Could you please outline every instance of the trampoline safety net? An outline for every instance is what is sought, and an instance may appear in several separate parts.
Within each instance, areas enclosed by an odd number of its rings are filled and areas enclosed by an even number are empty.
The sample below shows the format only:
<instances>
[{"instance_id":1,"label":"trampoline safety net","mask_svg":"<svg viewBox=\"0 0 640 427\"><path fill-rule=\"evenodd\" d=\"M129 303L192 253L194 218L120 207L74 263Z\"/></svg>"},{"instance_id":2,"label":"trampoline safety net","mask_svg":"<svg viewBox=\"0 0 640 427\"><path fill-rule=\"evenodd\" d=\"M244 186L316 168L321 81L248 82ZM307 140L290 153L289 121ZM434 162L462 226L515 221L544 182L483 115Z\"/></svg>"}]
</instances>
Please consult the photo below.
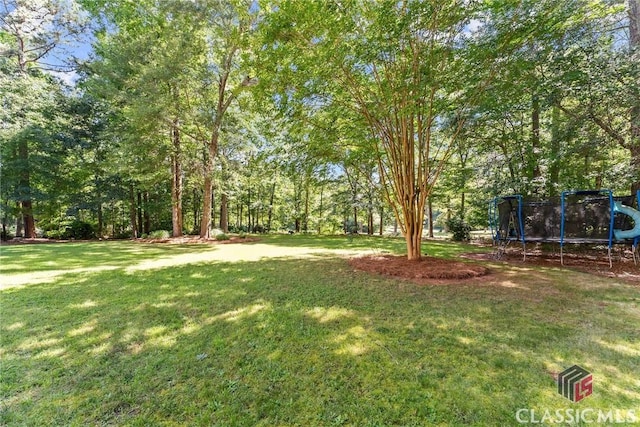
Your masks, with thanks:
<instances>
[{"instance_id":1,"label":"trampoline safety net","mask_svg":"<svg viewBox=\"0 0 640 427\"><path fill-rule=\"evenodd\" d=\"M517 196L508 196L496 199L495 214L495 240L523 240L523 234L525 241L560 241L562 237L563 209L562 197L555 197L544 199L540 199ZM636 196L627 196L610 198L610 194L596 191L592 192L581 192L564 194L564 235L563 240L568 243L572 242L594 242L609 241L610 237L612 206L611 200L620 202L625 205L638 210L638 204ZM629 230L635 226L633 219L627 215L615 215L614 229Z\"/></svg>"}]
</instances>

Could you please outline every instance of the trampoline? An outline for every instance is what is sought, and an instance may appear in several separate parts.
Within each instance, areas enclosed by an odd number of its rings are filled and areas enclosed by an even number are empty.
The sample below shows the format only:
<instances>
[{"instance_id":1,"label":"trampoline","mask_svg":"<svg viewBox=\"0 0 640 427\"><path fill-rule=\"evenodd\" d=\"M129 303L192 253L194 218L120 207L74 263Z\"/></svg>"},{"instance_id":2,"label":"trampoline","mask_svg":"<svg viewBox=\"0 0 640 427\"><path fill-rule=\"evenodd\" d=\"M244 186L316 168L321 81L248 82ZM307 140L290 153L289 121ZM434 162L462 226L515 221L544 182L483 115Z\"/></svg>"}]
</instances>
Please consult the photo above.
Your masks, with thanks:
<instances>
[{"instance_id":1,"label":"trampoline","mask_svg":"<svg viewBox=\"0 0 640 427\"><path fill-rule=\"evenodd\" d=\"M510 242L522 243L523 250L523 259L526 260L526 244L547 242L558 243L560 247L561 264L564 264L564 248L566 244L590 244L607 245L609 262L612 267L611 252L614 243L631 244L634 262L638 264L638 245L640 241L640 191L634 196L614 196L611 190L562 191L561 196L543 199L514 195L500 196L493 199L489 206L489 223L493 238L497 246L496 257L500 259Z\"/></svg>"}]
</instances>

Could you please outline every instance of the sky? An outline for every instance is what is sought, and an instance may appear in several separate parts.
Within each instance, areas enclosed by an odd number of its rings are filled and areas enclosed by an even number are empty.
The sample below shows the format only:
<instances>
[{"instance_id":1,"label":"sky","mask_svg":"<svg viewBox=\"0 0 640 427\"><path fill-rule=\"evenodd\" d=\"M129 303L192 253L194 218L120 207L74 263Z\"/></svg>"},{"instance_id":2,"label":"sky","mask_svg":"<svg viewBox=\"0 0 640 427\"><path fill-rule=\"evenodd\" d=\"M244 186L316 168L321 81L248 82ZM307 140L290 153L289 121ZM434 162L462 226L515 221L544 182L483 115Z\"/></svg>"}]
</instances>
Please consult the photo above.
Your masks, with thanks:
<instances>
[{"instance_id":1,"label":"sky","mask_svg":"<svg viewBox=\"0 0 640 427\"><path fill-rule=\"evenodd\" d=\"M83 61L88 59L92 51L93 31L90 25L86 25L82 33L77 36L68 36L68 28L76 29L85 22L89 22L88 17L74 0L57 0L55 9L53 13L50 5L44 0L5 0L0 3L0 29L12 34L18 30L26 42L25 50L32 55L38 55L46 49L47 43L54 42L57 46L37 61L40 67L46 72L59 78L66 83L72 85L77 81L78 75L71 66L76 60ZM0 47L2 52L10 54L16 47L4 42ZM63 36L58 40L50 35L59 33Z\"/></svg>"}]
</instances>

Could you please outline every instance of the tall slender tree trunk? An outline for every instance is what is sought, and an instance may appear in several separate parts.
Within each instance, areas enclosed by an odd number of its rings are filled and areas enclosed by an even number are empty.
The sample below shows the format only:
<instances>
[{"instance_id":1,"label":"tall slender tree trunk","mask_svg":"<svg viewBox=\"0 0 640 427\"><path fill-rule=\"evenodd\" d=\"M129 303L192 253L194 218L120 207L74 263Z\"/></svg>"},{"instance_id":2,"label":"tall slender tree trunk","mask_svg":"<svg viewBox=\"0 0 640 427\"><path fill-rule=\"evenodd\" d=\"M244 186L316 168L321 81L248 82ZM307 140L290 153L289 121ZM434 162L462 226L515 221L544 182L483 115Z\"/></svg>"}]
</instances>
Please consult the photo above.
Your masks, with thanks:
<instances>
[{"instance_id":1,"label":"tall slender tree trunk","mask_svg":"<svg viewBox=\"0 0 640 427\"><path fill-rule=\"evenodd\" d=\"M324 183L320 188L320 197L319 204L318 217L317 230L317 234L320 235L322 231L323 219L323 197Z\"/></svg>"},{"instance_id":2,"label":"tall slender tree trunk","mask_svg":"<svg viewBox=\"0 0 640 427\"><path fill-rule=\"evenodd\" d=\"M143 209L142 196L142 192L138 190L137 193L137 222L140 234L143 232Z\"/></svg>"},{"instance_id":3,"label":"tall slender tree trunk","mask_svg":"<svg viewBox=\"0 0 640 427\"><path fill-rule=\"evenodd\" d=\"M211 206L212 206L211 211L212 209L211 217L211 221L212 227L215 226L216 222L216 206L215 201L216 187L214 183L214 187L212 191L212 195Z\"/></svg>"},{"instance_id":4,"label":"tall slender tree trunk","mask_svg":"<svg viewBox=\"0 0 640 427\"><path fill-rule=\"evenodd\" d=\"M534 179L540 177L541 173L539 165L540 135L540 102L538 94L534 94L532 98L532 107L531 118L532 122L531 137L531 152L528 161L530 172L530 178Z\"/></svg>"},{"instance_id":5,"label":"tall slender tree trunk","mask_svg":"<svg viewBox=\"0 0 640 427\"><path fill-rule=\"evenodd\" d=\"M22 226L24 229L24 237L29 238L36 238L35 221L33 216L32 193L30 177L30 160L28 139L27 141L24 137L20 139L18 146L18 156L22 169L19 175L19 180L18 185L20 193L20 214L22 218ZM17 49L19 72L21 78L27 78L27 69L26 50L27 46L24 42L22 38L18 37L19 41L19 48Z\"/></svg>"},{"instance_id":6,"label":"tall slender tree trunk","mask_svg":"<svg viewBox=\"0 0 640 427\"><path fill-rule=\"evenodd\" d=\"M303 220L303 224L302 228L304 232L308 232L309 212L309 208L310 188L309 177L308 174L305 180L305 196L304 207Z\"/></svg>"},{"instance_id":7,"label":"tall slender tree trunk","mask_svg":"<svg viewBox=\"0 0 640 427\"><path fill-rule=\"evenodd\" d=\"M193 227L194 233L199 227L198 219L199 215L199 210L198 208L200 204L199 197L197 189L194 188L193 193Z\"/></svg>"},{"instance_id":8,"label":"tall slender tree trunk","mask_svg":"<svg viewBox=\"0 0 640 427\"><path fill-rule=\"evenodd\" d=\"M134 184L130 182L129 194L129 198L130 210L129 208L130 218L131 234L134 239L139 237L138 228L136 218L136 210L137 212L136 206L135 191Z\"/></svg>"},{"instance_id":9,"label":"tall slender tree trunk","mask_svg":"<svg viewBox=\"0 0 640 427\"><path fill-rule=\"evenodd\" d=\"M20 213L22 217L22 225L24 229L23 233L25 238L36 238L35 223L33 212L31 191L30 178L30 163L28 142L23 137L19 143L18 154L22 168L19 180L19 187L21 196L20 205L21 209Z\"/></svg>"},{"instance_id":10,"label":"tall slender tree trunk","mask_svg":"<svg viewBox=\"0 0 640 427\"><path fill-rule=\"evenodd\" d=\"M207 144L207 149L204 170L205 175L204 177L203 200L202 217L200 227L200 238L207 239L211 237L212 217L213 182L214 163L218 152L219 133L221 122L221 116L217 116L218 119L214 125L211 137Z\"/></svg>"},{"instance_id":11,"label":"tall slender tree trunk","mask_svg":"<svg viewBox=\"0 0 640 427\"><path fill-rule=\"evenodd\" d=\"M182 229L183 225L183 211L182 206L183 190L182 151L179 125L179 121L176 117L173 122L171 127L172 149L171 161L172 183L172 188L171 192L172 200L172 237L179 237L183 235Z\"/></svg>"},{"instance_id":12,"label":"tall slender tree trunk","mask_svg":"<svg viewBox=\"0 0 640 427\"><path fill-rule=\"evenodd\" d=\"M149 208L149 193L150 192L146 191L143 193L144 207L143 214L144 220L143 231L146 235L150 233L151 223Z\"/></svg>"},{"instance_id":13,"label":"tall slender tree trunk","mask_svg":"<svg viewBox=\"0 0 640 427\"><path fill-rule=\"evenodd\" d=\"M430 238L434 238L434 228L433 213L432 198L428 197L427 201L428 217L428 237Z\"/></svg>"},{"instance_id":14,"label":"tall slender tree trunk","mask_svg":"<svg viewBox=\"0 0 640 427\"><path fill-rule=\"evenodd\" d=\"M359 232L358 223L358 216L357 207L354 202L353 207L353 213L354 229L350 231L352 231Z\"/></svg>"},{"instance_id":15,"label":"tall slender tree trunk","mask_svg":"<svg viewBox=\"0 0 640 427\"><path fill-rule=\"evenodd\" d=\"M202 215L200 227L200 238L206 239L210 238L211 234L211 211L212 207L213 185L213 180L211 175L213 167L206 167L209 171L206 175L204 179L203 205L202 210Z\"/></svg>"},{"instance_id":16,"label":"tall slender tree trunk","mask_svg":"<svg viewBox=\"0 0 640 427\"><path fill-rule=\"evenodd\" d=\"M557 183L559 183L560 161L560 111L558 107L554 105L552 108L552 114L550 151L549 178L547 186L547 194L550 196L557 196L558 192Z\"/></svg>"},{"instance_id":17,"label":"tall slender tree trunk","mask_svg":"<svg viewBox=\"0 0 640 427\"><path fill-rule=\"evenodd\" d=\"M229 233L228 220L228 198L227 194L223 192L220 198L220 213L219 226L221 230L225 233Z\"/></svg>"},{"instance_id":18,"label":"tall slender tree trunk","mask_svg":"<svg viewBox=\"0 0 640 427\"><path fill-rule=\"evenodd\" d=\"M252 195L250 183L249 184L248 192L247 205L247 223L248 231L252 233L252 227L251 206L251 199Z\"/></svg>"},{"instance_id":19,"label":"tall slender tree trunk","mask_svg":"<svg viewBox=\"0 0 640 427\"><path fill-rule=\"evenodd\" d=\"M383 236L384 226L384 207L382 204L380 207L380 215L379 234L381 236Z\"/></svg>"},{"instance_id":20,"label":"tall slender tree trunk","mask_svg":"<svg viewBox=\"0 0 640 427\"><path fill-rule=\"evenodd\" d=\"M97 205L97 235L100 239L103 237L104 221L103 215L102 196L99 190L96 194L96 198L98 202Z\"/></svg>"},{"instance_id":21,"label":"tall slender tree trunk","mask_svg":"<svg viewBox=\"0 0 640 427\"><path fill-rule=\"evenodd\" d=\"M270 232L272 227L273 209L275 195L276 185L275 177L274 176L274 181L271 188L268 215L267 231Z\"/></svg>"},{"instance_id":22,"label":"tall slender tree trunk","mask_svg":"<svg viewBox=\"0 0 640 427\"><path fill-rule=\"evenodd\" d=\"M5 203L4 210L5 214L3 215L2 220L2 232L0 236L0 240L4 241L7 240L8 235L7 228L7 220L8 222L7 213L8 207Z\"/></svg>"},{"instance_id":23,"label":"tall slender tree trunk","mask_svg":"<svg viewBox=\"0 0 640 427\"><path fill-rule=\"evenodd\" d=\"M368 195L367 218L367 233L368 235L372 235L374 234L373 211L374 210L373 203L373 193L371 188L367 191Z\"/></svg>"}]
</instances>

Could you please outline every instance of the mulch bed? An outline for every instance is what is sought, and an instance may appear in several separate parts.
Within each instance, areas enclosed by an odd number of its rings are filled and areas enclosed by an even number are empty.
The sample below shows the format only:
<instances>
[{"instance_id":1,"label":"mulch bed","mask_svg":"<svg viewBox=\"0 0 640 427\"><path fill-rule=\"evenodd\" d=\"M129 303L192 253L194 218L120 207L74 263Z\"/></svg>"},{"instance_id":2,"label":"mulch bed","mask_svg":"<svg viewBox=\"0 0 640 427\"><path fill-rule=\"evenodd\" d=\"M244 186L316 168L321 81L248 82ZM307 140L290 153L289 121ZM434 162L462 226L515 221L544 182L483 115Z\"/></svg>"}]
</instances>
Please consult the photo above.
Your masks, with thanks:
<instances>
[{"instance_id":1,"label":"mulch bed","mask_svg":"<svg viewBox=\"0 0 640 427\"><path fill-rule=\"evenodd\" d=\"M477 264L440 258L424 256L418 261L408 260L406 256L388 255L369 255L371 256L354 257L349 260L349 264L357 270L379 274L392 277L406 279L419 284L441 284L487 276L490 272L489 268Z\"/></svg>"}]
</instances>

